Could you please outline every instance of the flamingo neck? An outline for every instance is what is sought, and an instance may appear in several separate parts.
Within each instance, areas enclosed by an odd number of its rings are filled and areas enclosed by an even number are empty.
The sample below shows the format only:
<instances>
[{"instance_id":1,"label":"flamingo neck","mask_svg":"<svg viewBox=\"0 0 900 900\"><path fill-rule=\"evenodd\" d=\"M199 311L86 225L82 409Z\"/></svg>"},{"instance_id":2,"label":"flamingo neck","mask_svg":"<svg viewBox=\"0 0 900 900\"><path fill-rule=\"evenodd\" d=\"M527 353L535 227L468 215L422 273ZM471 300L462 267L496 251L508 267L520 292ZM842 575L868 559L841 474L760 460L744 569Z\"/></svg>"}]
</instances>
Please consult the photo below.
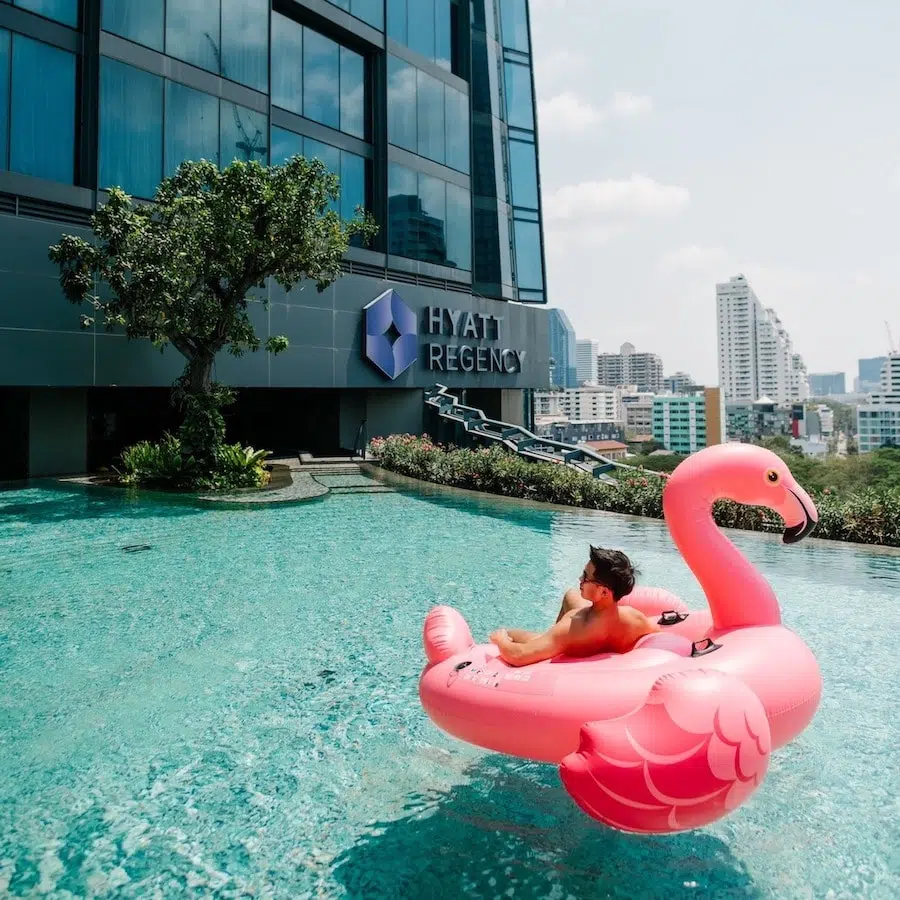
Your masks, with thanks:
<instances>
[{"instance_id":1,"label":"flamingo neck","mask_svg":"<svg viewBox=\"0 0 900 900\"><path fill-rule=\"evenodd\" d=\"M749 626L780 625L781 617L778 601L770 585L717 526L712 515L713 502L720 498L714 494L699 497L696 492L683 490L681 485L669 484L663 498L664 515L672 538L703 590L711 610L714 629L720 631Z\"/></svg>"}]
</instances>

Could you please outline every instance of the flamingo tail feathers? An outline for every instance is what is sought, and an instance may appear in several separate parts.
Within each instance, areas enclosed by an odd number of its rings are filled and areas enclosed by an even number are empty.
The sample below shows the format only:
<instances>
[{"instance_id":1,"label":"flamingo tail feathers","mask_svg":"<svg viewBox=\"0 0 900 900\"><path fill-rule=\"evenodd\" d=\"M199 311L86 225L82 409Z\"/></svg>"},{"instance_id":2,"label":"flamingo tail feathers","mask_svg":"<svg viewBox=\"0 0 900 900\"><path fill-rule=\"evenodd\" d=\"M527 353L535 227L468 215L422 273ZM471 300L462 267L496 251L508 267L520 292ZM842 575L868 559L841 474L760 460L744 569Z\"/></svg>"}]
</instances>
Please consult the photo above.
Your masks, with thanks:
<instances>
[{"instance_id":1,"label":"flamingo tail feathers","mask_svg":"<svg viewBox=\"0 0 900 900\"><path fill-rule=\"evenodd\" d=\"M664 675L655 682L644 705L627 717L588 723L582 727L580 748L563 759L559 773L568 792L584 813L617 830L642 833L673 833L705 826L733 812L761 785L767 771L771 749L771 739L765 711L757 695L740 679L721 672L695 669Z\"/></svg>"},{"instance_id":2,"label":"flamingo tail feathers","mask_svg":"<svg viewBox=\"0 0 900 900\"><path fill-rule=\"evenodd\" d=\"M427 659L430 664L435 664L464 651L474 646L474 640L465 618L454 608L447 606L435 606L426 617L423 629L423 641Z\"/></svg>"}]
</instances>

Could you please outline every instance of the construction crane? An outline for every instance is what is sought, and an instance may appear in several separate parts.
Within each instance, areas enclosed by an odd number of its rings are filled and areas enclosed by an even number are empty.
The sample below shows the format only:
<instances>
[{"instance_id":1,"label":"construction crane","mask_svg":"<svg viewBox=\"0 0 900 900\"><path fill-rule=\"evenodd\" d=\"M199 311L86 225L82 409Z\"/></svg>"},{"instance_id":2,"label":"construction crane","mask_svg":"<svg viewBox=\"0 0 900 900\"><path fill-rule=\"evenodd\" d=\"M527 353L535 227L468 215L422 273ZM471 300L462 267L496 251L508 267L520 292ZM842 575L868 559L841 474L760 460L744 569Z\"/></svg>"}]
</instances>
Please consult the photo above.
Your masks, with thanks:
<instances>
[{"instance_id":1,"label":"construction crane","mask_svg":"<svg viewBox=\"0 0 900 900\"><path fill-rule=\"evenodd\" d=\"M894 355L897 353L892 336L891 330L888 321L885 320L884 324L887 332L889 353L890 355Z\"/></svg>"}]
</instances>

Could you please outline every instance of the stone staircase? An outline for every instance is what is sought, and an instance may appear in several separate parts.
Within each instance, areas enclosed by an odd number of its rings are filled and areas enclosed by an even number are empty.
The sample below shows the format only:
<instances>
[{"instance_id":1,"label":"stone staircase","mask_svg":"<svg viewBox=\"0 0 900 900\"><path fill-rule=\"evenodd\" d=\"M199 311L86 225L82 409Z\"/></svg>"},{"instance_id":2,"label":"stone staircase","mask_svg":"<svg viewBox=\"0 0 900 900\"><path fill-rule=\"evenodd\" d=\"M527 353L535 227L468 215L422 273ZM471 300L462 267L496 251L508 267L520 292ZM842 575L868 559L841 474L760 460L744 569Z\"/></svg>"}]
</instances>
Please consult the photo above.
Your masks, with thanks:
<instances>
[{"instance_id":1,"label":"stone staircase","mask_svg":"<svg viewBox=\"0 0 900 900\"><path fill-rule=\"evenodd\" d=\"M360 465L363 460L359 457L315 457L302 451L298 456L300 462L292 464L292 471L308 474L334 494L363 493L394 493L393 488L381 484L362 472Z\"/></svg>"}]
</instances>

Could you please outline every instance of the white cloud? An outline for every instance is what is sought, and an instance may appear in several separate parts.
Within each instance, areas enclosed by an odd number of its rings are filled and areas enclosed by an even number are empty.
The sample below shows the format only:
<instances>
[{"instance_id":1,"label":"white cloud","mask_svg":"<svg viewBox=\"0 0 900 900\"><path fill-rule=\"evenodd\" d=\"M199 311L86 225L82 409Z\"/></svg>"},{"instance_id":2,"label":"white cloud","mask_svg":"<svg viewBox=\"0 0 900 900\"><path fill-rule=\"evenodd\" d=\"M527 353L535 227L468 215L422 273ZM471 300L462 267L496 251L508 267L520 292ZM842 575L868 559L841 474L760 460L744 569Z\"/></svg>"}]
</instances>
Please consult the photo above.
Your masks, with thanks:
<instances>
[{"instance_id":1,"label":"white cloud","mask_svg":"<svg viewBox=\"0 0 900 900\"><path fill-rule=\"evenodd\" d=\"M871 275L864 273L857 273L854 277L853 282L856 287L865 288L870 287L874 284L874 280Z\"/></svg>"},{"instance_id":2,"label":"white cloud","mask_svg":"<svg viewBox=\"0 0 900 900\"><path fill-rule=\"evenodd\" d=\"M690 194L687 188L671 185L664 185L645 175L633 174L628 180L589 181L560 188L544 198L545 217L551 221L567 220L599 216L614 219L622 219L675 214L690 202Z\"/></svg>"},{"instance_id":3,"label":"white cloud","mask_svg":"<svg viewBox=\"0 0 900 900\"><path fill-rule=\"evenodd\" d=\"M651 97L625 92L617 92L606 106L598 108L571 91L565 91L539 103L539 127L541 131L550 130L554 132L575 133L584 132L613 118L633 118L649 114L652 110L653 106Z\"/></svg>"},{"instance_id":4,"label":"white cloud","mask_svg":"<svg viewBox=\"0 0 900 900\"><path fill-rule=\"evenodd\" d=\"M722 267L727 259L727 254L721 248L696 245L689 245L664 254L660 262L660 267L668 271L700 272L706 274L711 268Z\"/></svg>"}]
</instances>

